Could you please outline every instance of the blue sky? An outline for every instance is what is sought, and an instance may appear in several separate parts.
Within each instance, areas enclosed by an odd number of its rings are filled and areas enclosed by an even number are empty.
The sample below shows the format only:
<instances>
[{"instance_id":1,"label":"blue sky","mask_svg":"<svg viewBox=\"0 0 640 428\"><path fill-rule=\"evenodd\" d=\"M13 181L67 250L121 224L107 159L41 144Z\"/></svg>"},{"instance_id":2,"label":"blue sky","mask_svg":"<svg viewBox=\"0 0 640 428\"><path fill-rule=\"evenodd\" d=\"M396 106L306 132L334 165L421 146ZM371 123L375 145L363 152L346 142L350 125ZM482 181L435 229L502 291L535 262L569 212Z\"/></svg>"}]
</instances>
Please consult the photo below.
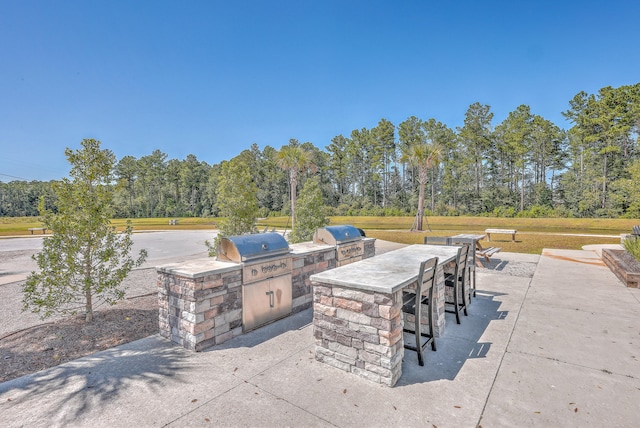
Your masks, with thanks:
<instances>
[{"instance_id":1,"label":"blue sky","mask_svg":"<svg viewBox=\"0 0 640 428\"><path fill-rule=\"evenodd\" d=\"M179 160L191 153L211 164L232 158L253 143L278 149L291 138L311 142L323 150L337 134L349 135L353 129L374 127L382 117L397 125L412 114L423 119L435 118L453 128L462 125L467 107L474 102L491 105L495 126L520 104L567 130L570 126L561 115L574 95L582 90L592 94L602 87L639 83L640 1L587 1L426 1L217 1L107 0L66 1L0 0L0 180L52 180L66 176L70 167L64 156L65 147L79 148L82 138L96 138L119 158L128 155L140 157L158 149Z\"/></svg>"}]
</instances>

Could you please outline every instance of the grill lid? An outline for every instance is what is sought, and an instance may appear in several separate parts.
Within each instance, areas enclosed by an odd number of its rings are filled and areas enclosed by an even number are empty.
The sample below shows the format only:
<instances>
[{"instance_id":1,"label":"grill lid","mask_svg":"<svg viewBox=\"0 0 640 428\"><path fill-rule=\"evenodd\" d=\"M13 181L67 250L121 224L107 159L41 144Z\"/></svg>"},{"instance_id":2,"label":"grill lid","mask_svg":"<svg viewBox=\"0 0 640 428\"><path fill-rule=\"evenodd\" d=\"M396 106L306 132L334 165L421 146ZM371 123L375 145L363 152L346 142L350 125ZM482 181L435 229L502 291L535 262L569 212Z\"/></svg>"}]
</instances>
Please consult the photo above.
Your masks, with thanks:
<instances>
[{"instance_id":1,"label":"grill lid","mask_svg":"<svg viewBox=\"0 0 640 428\"><path fill-rule=\"evenodd\" d=\"M268 233L263 233L225 237L221 239L217 251L217 259L222 260L236 262L241 262L263 258L278 255L287 254L290 250L287 241L279 233L273 232Z\"/></svg>"},{"instance_id":2,"label":"grill lid","mask_svg":"<svg viewBox=\"0 0 640 428\"><path fill-rule=\"evenodd\" d=\"M336 226L326 226L326 227L317 229L314 235L314 243L323 243L333 245L354 241L361 240L362 236L359 230L353 226L349 225L340 225Z\"/></svg>"}]
</instances>

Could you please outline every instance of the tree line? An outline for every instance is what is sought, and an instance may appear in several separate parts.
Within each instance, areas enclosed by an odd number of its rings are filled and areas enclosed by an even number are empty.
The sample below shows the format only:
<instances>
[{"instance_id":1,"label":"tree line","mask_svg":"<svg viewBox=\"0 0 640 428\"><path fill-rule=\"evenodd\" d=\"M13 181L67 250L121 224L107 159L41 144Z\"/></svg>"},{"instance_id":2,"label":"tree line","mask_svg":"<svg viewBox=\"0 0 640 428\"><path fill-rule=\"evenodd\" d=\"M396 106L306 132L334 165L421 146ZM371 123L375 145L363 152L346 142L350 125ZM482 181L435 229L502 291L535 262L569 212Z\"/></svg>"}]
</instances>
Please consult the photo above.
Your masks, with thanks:
<instances>
[{"instance_id":1,"label":"tree line","mask_svg":"<svg viewBox=\"0 0 640 428\"><path fill-rule=\"evenodd\" d=\"M433 118L423 119L413 116L396 125L383 117L375 127L354 129L350 134L335 136L322 150L310 142L302 143L293 139L278 149L268 146L261 150L256 143L232 160L246 164L257 189L258 216L289 215L297 193L311 176L317 183L329 215L461 215L597 217L622 217L640 218L640 150L638 138L640 123L640 87L639 83L616 88L606 87L591 95L582 91L569 101L569 108L562 113L572 125L567 131L535 113L526 105L520 105L501 122L495 124L490 106L478 103L468 106L462 127L453 129ZM116 217L179 217L220 215L219 183L229 181L227 161L211 165L191 154L182 160L171 159L159 149L139 158L124 156L113 167L111 183L115 190L114 207ZM56 209L51 182L12 181L0 184L0 216L38 216L38 202L42 196L46 207ZM295 177L284 161L291 147L305 154L304 167L295 169Z\"/></svg>"}]
</instances>

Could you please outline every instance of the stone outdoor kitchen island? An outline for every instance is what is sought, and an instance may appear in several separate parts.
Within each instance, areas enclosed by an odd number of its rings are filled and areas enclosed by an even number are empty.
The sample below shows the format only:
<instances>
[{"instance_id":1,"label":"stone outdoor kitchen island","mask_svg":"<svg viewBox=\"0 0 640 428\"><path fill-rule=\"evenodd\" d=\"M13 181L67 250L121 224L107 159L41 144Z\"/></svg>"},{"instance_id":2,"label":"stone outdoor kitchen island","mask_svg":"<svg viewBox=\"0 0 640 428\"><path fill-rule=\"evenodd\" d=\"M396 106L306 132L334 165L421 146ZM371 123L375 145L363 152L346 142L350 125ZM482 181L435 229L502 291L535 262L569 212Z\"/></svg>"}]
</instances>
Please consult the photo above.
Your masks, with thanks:
<instances>
[{"instance_id":1,"label":"stone outdoor kitchen island","mask_svg":"<svg viewBox=\"0 0 640 428\"><path fill-rule=\"evenodd\" d=\"M444 284L443 265L456 259L458 248L445 246L413 245L345 266L312 275L314 317L313 321L316 344L315 356L317 360L375 382L390 386L395 385L401 375L404 352L403 333L403 323L411 320L402 320L402 290L416 283L420 262L436 256L439 260L434 296L434 332L436 336L443 335L445 326L444 307ZM424 318L422 324L429 323Z\"/></svg>"},{"instance_id":2,"label":"stone outdoor kitchen island","mask_svg":"<svg viewBox=\"0 0 640 428\"><path fill-rule=\"evenodd\" d=\"M189 350L200 351L222 343L236 336L243 334L247 330L243 324L243 299L243 293L246 289L248 271L242 264L216 260L211 257L189 261L160 266L156 268L158 273L159 325L160 335ZM290 313L296 313L311 307L313 301L310 275L336 267L336 246L307 242L291 245L286 262L290 267L290 292L291 300ZM372 257L375 253L375 239L364 238L364 257Z\"/></svg>"}]
</instances>

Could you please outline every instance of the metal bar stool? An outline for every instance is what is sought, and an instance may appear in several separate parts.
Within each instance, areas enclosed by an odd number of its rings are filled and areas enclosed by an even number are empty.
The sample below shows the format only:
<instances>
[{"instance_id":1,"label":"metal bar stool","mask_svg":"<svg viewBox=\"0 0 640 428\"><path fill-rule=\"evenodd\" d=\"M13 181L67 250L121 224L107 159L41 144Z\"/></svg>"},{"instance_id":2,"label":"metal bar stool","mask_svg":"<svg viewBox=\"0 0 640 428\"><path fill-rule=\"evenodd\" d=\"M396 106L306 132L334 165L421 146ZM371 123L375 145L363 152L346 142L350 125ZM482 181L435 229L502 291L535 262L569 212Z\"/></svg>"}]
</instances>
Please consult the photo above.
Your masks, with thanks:
<instances>
[{"instance_id":1,"label":"metal bar stool","mask_svg":"<svg viewBox=\"0 0 640 428\"><path fill-rule=\"evenodd\" d=\"M419 365L424 367L424 361L422 351L429 344L431 344L432 350L436 352L436 347L433 326L433 293L435 281L438 258L434 257L425 261L421 262L415 290L407 289L403 292L403 305L402 309L403 313L414 315L414 330L403 328L403 332L413 333L415 337L415 346L404 344L404 348L417 352ZM429 329L428 333L421 332L421 317L422 305L427 305L428 309ZM428 296L422 296L423 293L428 290ZM422 337L428 339L423 341Z\"/></svg>"},{"instance_id":2,"label":"metal bar stool","mask_svg":"<svg viewBox=\"0 0 640 428\"><path fill-rule=\"evenodd\" d=\"M463 245L459 248L456 260L456 265L453 274L449 274L445 275L445 287L453 288L453 302L444 302L449 304L453 304L454 308L449 310L445 309L445 312L451 313L455 313L457 324L460 324L460 310L464 311L465 316L468 315L465 295L466 293L466 266L468 261L469 245ZM460 288L461 296L459 296L459 290Z\"/></svg>"},{"instance_id":3,"label":"metal bar stool","mask_svg":"<svg viewBox=\"0 0 640 428\"><path fill-rule=\"evenodd\" d=\"M471 295L476 298L476 266L475 262L476 240L471 238L461 238L451 237L451 245L469 245L469 256L467 262L468 275L467 278L467 283L469 286L469 303L471 303Z\"/></svg>"}]
</instances>

